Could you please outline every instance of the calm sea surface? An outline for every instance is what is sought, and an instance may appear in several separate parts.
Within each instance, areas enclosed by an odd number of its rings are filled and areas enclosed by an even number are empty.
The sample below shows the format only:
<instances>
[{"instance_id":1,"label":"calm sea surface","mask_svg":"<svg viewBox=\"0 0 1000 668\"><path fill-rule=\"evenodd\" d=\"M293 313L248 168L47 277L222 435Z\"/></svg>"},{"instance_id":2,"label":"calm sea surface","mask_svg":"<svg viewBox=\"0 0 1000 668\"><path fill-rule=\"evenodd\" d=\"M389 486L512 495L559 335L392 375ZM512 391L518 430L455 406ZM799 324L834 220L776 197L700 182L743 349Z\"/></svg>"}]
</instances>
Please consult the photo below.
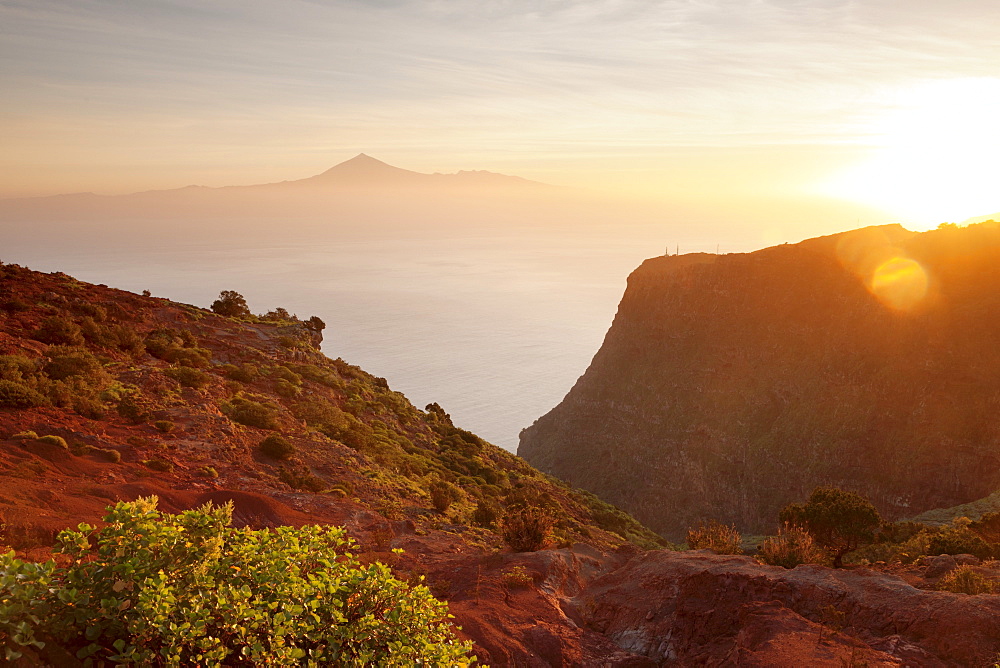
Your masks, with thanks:
<instances>
[{"instance_id":1,"label":"calm sea surface","mask_svg":"<svg viewBox=\"0 0 1000 668\"><path fill-rule=\"evenodd\" d=\"M665 245L676 240L648 227L629 230L590 227L585 230L537 230L387 234L359 231L347 238L295 240L293 234L284 235L280 243L231 238L216 245L188 244L163 238L151 245L105 243L93 248L49 238L42 242L30 238L6 239L0 247L0 260L46 271L62 271L81 279L207 307L223 288L240 291L256 313L282 306L304 318L316 314L326 322L324 353L342 358L384 378L419 407L438 401L458 424L509 450L516 450L518 432L558 403L589 364L610 325L630 273L645 258L663 254ZM689 240L682 250L713 250Z\"/></svg>"}]
</instances>

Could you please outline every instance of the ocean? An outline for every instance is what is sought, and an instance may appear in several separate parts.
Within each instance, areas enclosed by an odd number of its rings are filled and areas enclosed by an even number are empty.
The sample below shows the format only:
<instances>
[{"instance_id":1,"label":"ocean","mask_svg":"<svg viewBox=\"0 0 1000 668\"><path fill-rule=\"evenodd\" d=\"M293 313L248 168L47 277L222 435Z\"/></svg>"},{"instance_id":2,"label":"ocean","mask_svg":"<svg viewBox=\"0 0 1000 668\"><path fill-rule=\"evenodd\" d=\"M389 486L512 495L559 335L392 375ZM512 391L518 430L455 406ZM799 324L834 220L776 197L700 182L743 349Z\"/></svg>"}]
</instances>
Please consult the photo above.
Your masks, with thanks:
<instances>
[{"instance_id":1,"label":"ocean","mask_svg":"<svg viewBox=\"0 0 1000 668\"><path fill-rule=\"evenodd\" d=\"M516 451L519 432L558 403L586 369L612 321L629 273L646 258L661 254L675 241L656 226L504 229L496 227L467 230L355 230L351 234L297 235L287 228L278 240L233 236L212 244L188 242L161 232L155 242L87 245L22 235L6 239L0 249L0 260L44 271L62 271L83 280L207 307L223 289L243 293L253 311L260 313L281 306L302 317L317 315L327 323L323 352L341 358L387 380L391 388L403 392L418 408L437 401L459 425L510 451ZM689 239L681 250L716 250Z\"/></svg>"}]
</instances>

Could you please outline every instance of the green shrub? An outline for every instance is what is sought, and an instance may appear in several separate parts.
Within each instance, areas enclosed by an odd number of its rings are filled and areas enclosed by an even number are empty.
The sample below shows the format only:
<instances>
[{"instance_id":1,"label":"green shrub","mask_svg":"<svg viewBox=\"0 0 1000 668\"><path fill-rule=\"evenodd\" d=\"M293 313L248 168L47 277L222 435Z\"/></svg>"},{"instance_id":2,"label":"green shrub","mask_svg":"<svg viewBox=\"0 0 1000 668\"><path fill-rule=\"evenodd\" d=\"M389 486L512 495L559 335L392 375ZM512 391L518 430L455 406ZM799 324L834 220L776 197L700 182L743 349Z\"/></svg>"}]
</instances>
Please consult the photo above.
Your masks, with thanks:
<instances>
[{"instance_id":1,"label":"green shrub","mask_svg":"<svg viewBox=\"0 0 1000 668\"><path fill-rule=\"evenodd\" d=\"M226 378L243 383L251 383L259 376L259 370L255 365L246 363L238 366L233 364L226 364L221 367L222 372Z\"/></svg>"},{"instance_id":2,"label":"green shrub","mask_svg":"<svg viewBox=\"0 0 1000 668\"><path fill-rule=\"evenodd\" d=\"M220 292L219 298L212 303L210 307L213 312L228 317L250 317L252 314L244 297L237 292L229 290L224 290Z\"/></svg>"},{"instance_id":3,"label":"green shrub","mask_svg":"<svg viewBox=\"0 0 1000 668\"><path fill-rule=\"evenodd\" d=\"M302 467L295 469L281 467L278 472L278 476L280 480L295 489L318 493L326 490L326 483L320 478L312 474L306 467Z\"/></svg>"},{"instance_id":4,"label":"green shrub","mask_svg":"<svg viewBox=\"0 0 1000 668\"><path fill-rule=\"evenodd\" d=\"M161 472L169 472L173 471L174 467L173 463L169 462L169 461L157 458L150 459L144 460L141 462L149 469Z\"/></svg>"},{"instance_id":5,"label":"green shrub","mask_svg":"<svg viewBox=\"0 0 1000 668\"><path fill-rule=\"evenodd\" d=\"M262 453L271 458L278 460L286 460L290 459L297 449L285 438L279 434L270 434L260 442L260 448Z\"/></svg>"},{"instance_id":6,"label":"green shrub","mask_svg":"<svg viewBox=\"0 0 1000 668\"><path fill-rule=\"evenodd\" d=\"M437 480L432 482L428 489L434 509L439 513L444 513L453 503L461 498L461 493L459 489L450 483L442 480Z\"/></svg>"},{"instance_id":7,"label":"green shrub","mask_svg":"<svg viewBox=\"0 0 1000 668\"><path fill-rule=\"evenodd\" d=\"M516 565L501 573L501 580L503 584L511 588L526 588L531 586L534 581L532 575L524 566Z\"/></svg>"},{"instance_id":8,"label":"green shrub","mask_svg":"<svg viewBox=\"0 0 1000 668\"><path fill-rule=\"evenodd\" d=\"M211 358L211 352L206 349L196 347L196 340L193 334L186 330L176 330L169 328L158 328L148 333L144 341L145 349L153 356L168 362L188 367L203 368L210 366Z\"/></svg>"},{"instance_id":9,"label":"green shrub","mask_svg":"<svg viewBox=\"0 0 1000 668\"><path fill-rule=\"evenodd\" d=\"M742 537L739 531L733 526L724 525L713 519L706 523L702 522L696 527L688 528L686 538L689 549L709 549L718 554L734 555L743 553L741 545Z\"/></svg>"},{"instance_id":10,"label":"green shrub","mask_svg":"<svg viewBox=\"0 0 1000 668\"><path fill-rule=\"evenodd\" d=\"M133 423L137 424L146 421L149 417L149 412L146 403L141 396L134 392L130 392L125 394L120 398L116 408L121 417Z\"/></svg>"},{"instance_id":11,"label":"green shrub","mask_svg":"<svg viewBox=\"0 0 1000 668\"><path fill-rule=\"evenodd\" d=\"M477 504L472 516L473 523L483 528L494 529L501 514L501 511L498 505L486 499L480 499Z\"/></svg>"},{"instance_id":12,"label":"green shrub","mask_svg":"<svg viewBox=\"0 0 1000 668\"><path fill-rule=\"evenodd\" d=\"M275 392L282 397L291 398L298 396L301 392L300 388L284 379L279 379L275 385Z\"/></svg>"},{"instance_id":13,"label":"green shrub","mask_svg":"<svg viewBox=\"0 0 1000 668\"><path fill-rule=\"evenodd\" d=\"M931 535L927 549L929 555L950 554L972 554L981 559L988 559L994 557L994 548L979 535L969 528L970 521L966 518L957 518L954 522Z\"/></svg>"},{"instance_id":14,"label":"green shrub","mask_svg":"<svg viewBox=\"0 0 1000 668\"><path fill-rule=\"evenodd\" d=\"M79 396L74 398L72 402L73 410L80 415L89 419L96 420L102 420L105 416L105 408L103 404L98 401L88 397L81 397Z\"/></svg>"},{"instance_id":15,"label":"green shrub","mask_svg":"<svg viewBox=\"0 0 1000 668\"><path fill-rule=\"evenodd\" d=\"M783 509L778 517L780 522L803 527L812 535L818 544L831 551L835 568L841 567L844 555L874 540L874 532L882 523L879 513L868 500L856 493L830 487L819 487L814 490L805 504L792 504Z\"/></svg>"},{"instance_id":16,"label":"green shrub","mask_svg":"<svg viewBox=\"0 0 1000 668\"><path fill-rule=\"evenodd\" d=\"M106 526L97 531L86 525L59 535L61 550L73 559L68 566L26 564L8 553L0 558L0 647L10 654L39 643L38 637L59 638L68 651L83 660L97 664L166 665L436 665L469 666L471 643L457 641L447 619L447 605L433 599L426 587L410 587L394 578L384 564L363 565L351 554L355 546L339 527L284 527L257 531L230 529L231 507L204 508L175 515L158 513L155 498L119 504L105 516Z\"/></svg>"},{"instance_id":17,"label":"green shrub","mask_svg":"<svg viewBox=\"0 0 1000 668\"><path fill-rule=\"evenodd\" d=\"M4 300L0 303L0 309L12 313L20 312L28 310L31 308L31 304L18 298L15 297Z\"/></svg>"},{"instance_id":18,"label":"green shrub","mask_svg":"<svg viewBox=\"0 0 1000 668\"><path fill-rule=\"evenodd\" d=\"M45 366L44 371L49 377L55 380L63 380L74 376L89 377L103 375L103 367L99 360L91 353L84 349L62 348L55 355L50 348L51 358Z\"/></svg>"},{"instance_id":19,"label":"green shrub","mask_svg":"<svg viewBox=\"0 0 1000 668\"><path fill-rule=\"evenodd\" d=\"M211 375L198 369L186 366L178 367L164 370L164 374L180 383L182 386L200 389L206 386L211 381Z\"/></svg>"},{"instance_id":20,"label":"green shrub","mask_svg":"<svg viewBox=\"0 0 1000 668\"><path fill-rule=\"evenodd\" d=\"M1000 589L1000 583L983 575L975 570L972 566L962 565L952 570L943 576L936 587L940 590L971 595L997 593Z\"/></svg>"},{"instance_id":21,"label":"green shrub","mask_svg":"<svg viewBox=\"0 0 1000 668\"><path fill-rule=\"evenodd\" d=\"M816 545L812 535L802 528L794 525L785 525L779 532L777 536L766 538L763 542L757 557L762 563L790 569L802 564L822 564L827 562L827 555L823 549Z\"/></svg>"},{"instance_id":22,"label":"green shrub","mask_svg":"<svg viewBox=\"0 0 1000 668\"><path fill-rule=\"evenodd\" d=\"M37 361L22 355L0 355L0 380L5 380L21 382L36 373L38 366Z\"/></svg>"},{"instance_id":23,"label":"green shrub","mask_svg":"<svg viewBox=\"0 0 1000 668\"><path fill-rule=\"evenodd\" d=\"M10 440L38 440L38 435L35 431L27 430L24 431L18 432L10 436Z\"/></svg>"},{"instance_id":24,"label":"green shrub","mask_svg":"<svg viewBox=\"0 0 1000 668\"><path fill-rule=\"evenodd\" d=\"M233 421L248 426L274 430L278 428L277 411L273 406L240 397L236 397L221 406L221 410Z\"/></svg>"},{"instance_id":25,"label":"green shrub","mask_svg":"<svg viewBox=\"0 0 1000 668\"><path fill-rule=\"evenodd\" d=\"M47 405L49 402L47 398L31 387L23 383L9 380L0 380L0 407L9 408L29 408Z\"/></svg>"},{"instance_id":26,"label":"green shrub","mask_svg":"<svg viewBox=\"0 0 1000 668\"><path fill-rule=\"evenodd\" d=\"M82 346L85 342L80 326L68 318L60 316L51 316L44 319L37 330L32 334L33 338L42 342L55 345Z\"/></svg>"},{"instance_id":27,"label":"green shrub","mask_svg":"<svg viewBox=\"0 0 1000 668\"><path fill-rule=\"evenodd\" d=\"M517 552L526 552L537 551L543 547L550 534L555 521L547 510L534 506L518 506L508 509L501 523L501 536L504 542L513 550Z\"/></svg>"},{"instance_id":28,"label":"green shrub","mask_svg":"<svg viewBox=\"0 0 1000 668\"><path fill-rule=\"evenodd\" d=\"M201 466L197 471L198 475L211 479L215 479L219 477L219 473L214 467L210 466Z\"/></svg>"},{"instance_id":29,"label":"green shrub","mask_svg":"<svg viewBox=\"0 0 1000 668\"><path fill-rule=\"evenodd\" d=\"M56 435L45 435L36 439L40 442L55 446L68 450L69 446L64 438Z\"/></svg>"},{"instance_id":30,"label":"green shrub","mask_svg":"<svg viewBox=\"0 0 1000 668\"><path fill-rule=\"evenodd\" d=\"M120 452L114 449L108 448L98 448L96 452L108 461L112 463L120 463L122 458Z\"/></svg>"},{"instance_id":31,"label":"green shrub","mask_svg":"<svg viewBox=\"0 0 1000 668\"><path fill-rule=\"evenodd\" d=\"M276 366L271 368L270 373L271 377L277 380L284 380L296 386L301 385L302 381L302 378L299 374L284 366Z\"/></svg>"},{"instance_id":32,"label":"green shrub","mask_svg":"<svg viewBox=\"0 0 1000 668\"><path fill-rule=\"evenodd\" d=\"M155 428L160 431L164 433L169 433L173 432L176 427L174 423L168 420L158 420L153 423Z\"/></svg>"}]
</instances>

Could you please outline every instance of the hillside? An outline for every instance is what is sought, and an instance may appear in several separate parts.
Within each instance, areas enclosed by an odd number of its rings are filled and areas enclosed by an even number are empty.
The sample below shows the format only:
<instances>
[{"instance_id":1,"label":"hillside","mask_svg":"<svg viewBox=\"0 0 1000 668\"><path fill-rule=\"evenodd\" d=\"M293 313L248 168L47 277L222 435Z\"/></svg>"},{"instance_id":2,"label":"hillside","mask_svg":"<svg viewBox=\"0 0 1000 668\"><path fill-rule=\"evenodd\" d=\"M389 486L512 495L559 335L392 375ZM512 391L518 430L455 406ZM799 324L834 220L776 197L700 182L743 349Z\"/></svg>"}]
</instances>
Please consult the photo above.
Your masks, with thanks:
<instances>
[{"instance_id":1,"label":"hillside","mask_svg":"<svg viewBox=\"0 0 1000 668\"><path fill-rule=\"evenodd\" d=\"M1000 225L990 222L963 228L951 226L917 235L896 226L866 229L743 254L657 257L646 261L633 273L613 324L593 362L560 405L522 432L519 453L535 466L623 507L665 536L676 539L699 519L714 518L753 533L773 531L779 508L805 497L815 485L830 484L864 493L889 519L981 499L1000 487L1000 425L995 418L1000 390Z\"/></svg>"},{"instance_id":2,"label":"hillside","mask_svg":"<svg viewBox=\"0 0 1000 668\"><path fill-rule=\"evenodd\" d=\"M346 526L370 559L391 560L405 577L427 576L434 593L445 598L469 584L446 572L465 560L479 565L477 577L484 588L495 584L509 564L498 530L503 518L523 507L541 508L556 521L546 546L555 549L585 542L604 553L656 545L659 538L618 510L542 474L513 455L452 424L446 412L435 404L422 412L379 379L339 359L328 359L317 351L323 324L316 319L302 321L278 309L265 316L225 317L201 308L84 283L60 273L45 274L9 264L0 268L0 543L29 558L46 559L57 531L84 522L97 523L110 503L156 495L162 511L175 512L211 502L233 501L235 525L255 527L328 523ZM478 622L478 656L520 656L513 621L501 618ZM287 445L266 455L261 442L280 435ZM392 547L406 548L408 556L395 558Z\"/></svg>"},{"instance_id":3,"label":"hillside","mask_svg":"<svg viewBox=\"0 0 1000 668\"><path fill-rule=\"evenodd\" d=\"M360 564L384 563L408 585L422 584L444 601L481 664L538 667L580 665L632 666L715 664L794 665L962 666L980 663L1000 651L1000 598L932 591L946 571L934 564L895 561L883 570L763 566L750 557L657 549L661 540L621 511L537 471L523 461L454 425L440 406L417 409L382 379L316 351L325 323L297 318L279 309L257 317L242 310L238 294L227 295L211 310L80 282L62 273L43 274L10 263L0 268L0 544L29 560L49 559L56 532L84 521L97 525L111 503L156 495L165 513L231 502L233 525L257 529L329 524L347 527ZM501 540L505 526L539 511L554 522L540 549ZM16 666L83 666L50 637L43 649L27 648ZM991 583L996 577L995 561L975 566ZM0 649L9 638L0 624Z\"/></svg>"}]
</instances>

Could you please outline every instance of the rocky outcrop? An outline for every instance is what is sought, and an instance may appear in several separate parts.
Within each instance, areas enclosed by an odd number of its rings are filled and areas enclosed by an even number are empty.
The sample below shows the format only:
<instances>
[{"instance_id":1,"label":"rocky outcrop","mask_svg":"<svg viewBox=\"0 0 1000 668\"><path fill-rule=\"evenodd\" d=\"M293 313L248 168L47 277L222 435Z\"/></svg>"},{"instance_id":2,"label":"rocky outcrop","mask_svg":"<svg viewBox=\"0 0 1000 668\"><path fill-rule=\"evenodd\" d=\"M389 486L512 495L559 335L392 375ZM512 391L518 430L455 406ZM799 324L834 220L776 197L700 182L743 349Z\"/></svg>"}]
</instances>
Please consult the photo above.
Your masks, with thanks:
<instances>
[{"instance_id":1,"label":"rocky outcrop","mask_svg":"<svg viewBox=\"0 0 1000 668\"><path fill-rule=\"evenodd\" d=\"M427 562L429 582L445 583L450 609L466 635L477 643L474 652L484 664L508 666L831 666L902 666L928 668L989 665L1000 649L1000 596L972 596L920 589L894 575L867 569L836 570L820 566L801 566L791 570L761 565L748 556L719 556L706 551L690 552L653 551L636 554L602 554L581 544L568 549L479 557L463 555ZM428 539L413 535L396 541L410 555L423 553ZM504 577L517 568L531 575L531 583L512 585ZM914 576L914 584L930 587L930 581ZM993 568L987 577L1000 576Z\"/></svg>"},{"instance_id":2,"label":"rocky outcrop","mask_svg":"<svg viewBox=\"0 0 1000 668\"><path fill-rule=\"evenodd\" d=\"M587 623L626 650L653 660L659 665L762 665L979 666L994 658L1000 647L1000 596L971 596L917 589L895 577L864 569L849 571L804 565L790 570L760 565L748 557L723 557L703 552L682 553L659 551L637 556L619 569L594 581L576 600L586 615Z\"/></svg>"},{"instance_id":3,"label":"rocky outcrop","mask_svg":"<svg viewBox=\"0 0 1000 668\"><path fill-rule=\"evenodd\" d=\"M631 276L616 318L592 364L559 406L522 432L519 453L538 468L588 490L625 509L665 536L680 540L686 527L711 517L755 533L773 530L780 507L806 497L815 485L832 484L866 494L886 517L894 518L981 498L1000 486L1000 422L994 419L1000 388L1000 229L995 223L915 234L896 226L867 229L744 254L670 256L647 260Z\"/></svg>"}]
</instances>

